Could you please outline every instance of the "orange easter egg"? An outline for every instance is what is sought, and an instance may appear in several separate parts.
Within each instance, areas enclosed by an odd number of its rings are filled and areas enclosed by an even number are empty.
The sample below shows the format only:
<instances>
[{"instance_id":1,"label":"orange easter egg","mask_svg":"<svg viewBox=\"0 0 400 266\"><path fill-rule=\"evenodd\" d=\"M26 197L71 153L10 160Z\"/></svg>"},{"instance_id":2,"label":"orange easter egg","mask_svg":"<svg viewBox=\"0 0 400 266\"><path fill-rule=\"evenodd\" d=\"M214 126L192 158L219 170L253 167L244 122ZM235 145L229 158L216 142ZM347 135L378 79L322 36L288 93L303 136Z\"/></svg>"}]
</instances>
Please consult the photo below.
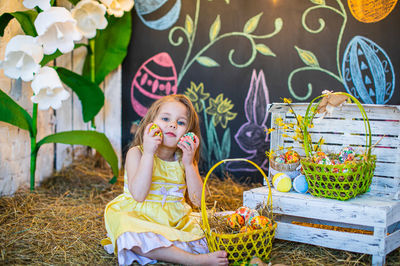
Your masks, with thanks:
<instances>
[{"instance_id":1,"label":"orange easter egg","mask_svg":"<svg viewBox=\"0 0 400 266\"><path fill-rule=\"evenodd\" d=\"M389 15L394 8L398 0L387 0L383 1L371 0L348 0L348 5L351 12L354 17L361 22L368 23L372 23L377 22L383 19Z\"/></svg>"},{"instance_id":2,"label":"orange easter egg","mask_svg":"<svg viewBox=\"0 0 400 266\"><path fill-rule=\"evenodd\" d=\"M255 216L257 217L253 217L250 222L251 227L256 230L261 229L262 229L268 226L268 227L272 228L273 225L271 220L267 217L263 216Z\"/></svg>"},{"instance_id":3,"label":"orange easter egg","mask_svg":"<svg viewBox=\"0 0 400 266\"><path fill-rule=\"evenodd\" d=\"M236 230L237 229L241 228L244 224L245 223L244 218L240 215L236 213L233 213L233 214L227 217L227 223L229 227Z\"/></svg>"}]
</instances>

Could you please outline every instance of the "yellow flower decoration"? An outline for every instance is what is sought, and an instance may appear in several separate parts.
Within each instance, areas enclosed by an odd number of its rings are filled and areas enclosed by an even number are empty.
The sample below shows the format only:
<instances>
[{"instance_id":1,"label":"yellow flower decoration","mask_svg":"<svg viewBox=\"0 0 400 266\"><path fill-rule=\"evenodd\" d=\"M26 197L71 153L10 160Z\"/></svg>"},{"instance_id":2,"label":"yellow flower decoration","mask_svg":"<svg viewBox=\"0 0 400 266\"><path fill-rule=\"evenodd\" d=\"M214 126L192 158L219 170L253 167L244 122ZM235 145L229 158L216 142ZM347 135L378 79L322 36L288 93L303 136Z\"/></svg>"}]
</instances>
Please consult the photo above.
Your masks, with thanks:
<instances>
[{"instance_id":1,"label":"yellow flower decoration","mask_svg":"<svg viewBox=\"0 0 400 266\"><path fill-rule=\"evenodd\" d=\"M193 104L195 109L197 112L201 112L203 110L204 106L202 102L202 100L204 101L209 98L210 94L204 92L204 85L205 84L201 83L197 86L196 85L194 82L191 82L191 87L186 90L184 94L190 99Z\"/></svg>"},{"instance_id":2,"label":"yellow flower decoration","mask_svg":"<svg viewBox=\"0 0 400 266\"><path fill-rule=\"evenodd\" d=\"M223 128L226 128L227 126L228 121L233 120L237 115L237 113L233 113L229 111L235 106L231 104L231 100L227 99L228 98L223 99L223 95L221 92L215 99L211 98L209 100L209 106L206 110L207 114L215 116L214 117L214 125L217 126L219 122Z\"/></svg>"},{"instance_id":3,"label":"yellow flower decoration","mask_svg":"<svg viewBox=\"0 0 400 266\"><path fill-rule=\"evenodd\" d=\"M288 98L283 98L284 103L288 103L288 104L292 103L292 99Z\"/></svg>"}]
</instances>

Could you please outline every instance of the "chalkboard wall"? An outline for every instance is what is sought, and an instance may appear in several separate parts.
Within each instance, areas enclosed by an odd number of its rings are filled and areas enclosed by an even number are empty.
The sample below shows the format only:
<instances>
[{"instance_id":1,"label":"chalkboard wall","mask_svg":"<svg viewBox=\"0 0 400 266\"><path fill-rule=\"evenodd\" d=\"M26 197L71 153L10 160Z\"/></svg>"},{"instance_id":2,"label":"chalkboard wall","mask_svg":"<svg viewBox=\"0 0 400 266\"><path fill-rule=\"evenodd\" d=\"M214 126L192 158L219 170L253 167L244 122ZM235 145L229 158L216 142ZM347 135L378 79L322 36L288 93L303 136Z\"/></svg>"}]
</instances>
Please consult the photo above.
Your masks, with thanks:
<instances>
[{"instance_id":1,"label":"chalkboard wall","mask_svg":"<svg viewBox=\"0 0 400 266\"><path fill-rule=\"evenodd\" d=\"M159 0L136 0L133 12L133 33L128 55L123 64L123 120L122 137L125 152L133 136L137 123L146 112L148 106L157 98L167 94L183 93L191 97L201 119L203 144L201 168L206 170L219 159L236 157L249 158L266 169L268 162L265 155L269 139L265 134L269 116L265 109L268 103L281 102L283 97L290 98L295 102L309 101L325 90L350 92L363 103L390 104L400 104L399 89L400 50L399 44L400 8L396 1L348 0ZM251 175L255 170L250 165L236 163L227 165L226 169L236 176Z\"/></svg>"}]
</instances>

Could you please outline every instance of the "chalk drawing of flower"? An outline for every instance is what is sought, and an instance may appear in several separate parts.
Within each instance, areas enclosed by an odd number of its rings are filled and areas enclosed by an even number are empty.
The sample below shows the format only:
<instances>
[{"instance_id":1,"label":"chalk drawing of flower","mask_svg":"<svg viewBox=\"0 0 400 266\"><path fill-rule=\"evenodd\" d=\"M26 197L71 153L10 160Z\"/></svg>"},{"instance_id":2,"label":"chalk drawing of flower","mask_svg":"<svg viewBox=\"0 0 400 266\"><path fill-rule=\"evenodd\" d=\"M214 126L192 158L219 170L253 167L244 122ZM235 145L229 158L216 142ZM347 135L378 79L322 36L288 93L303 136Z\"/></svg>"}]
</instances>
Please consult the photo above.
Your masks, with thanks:
<instances>
[{"instance_id":1,"label":"chalk drawing of flower","mask_svg":"<svg viewBox=\"0 0 400 266\"><path fill-rule=\"evenodd\" d=\"M214 125L217 126L219 122L223 128L226 128L227 126L228 121L233 120L237 115L237 113L233 113L229 111L234 107L232 106L234 106L228 98L223 99L223 95L221 92L215 99L211 98L209 100L209 107L207 107L206 111L209 115L213 115L214 121Z\"/></svg>"},{"instance_id":2,"label":"chalk drawing of flower","mask_svg":"<svg viewBox=\"0 0 400 266\"><path fill-rule=\"evenodd\" d=\"M201 112L204 108L203 102L201 101L204 101L209 98L210 94L204 92L204 84L201 82L197 87L196 84L193 82L191 82L191 87L186 90L185 94L192 102L197 112Z\"/></svg>"}]
</instances>

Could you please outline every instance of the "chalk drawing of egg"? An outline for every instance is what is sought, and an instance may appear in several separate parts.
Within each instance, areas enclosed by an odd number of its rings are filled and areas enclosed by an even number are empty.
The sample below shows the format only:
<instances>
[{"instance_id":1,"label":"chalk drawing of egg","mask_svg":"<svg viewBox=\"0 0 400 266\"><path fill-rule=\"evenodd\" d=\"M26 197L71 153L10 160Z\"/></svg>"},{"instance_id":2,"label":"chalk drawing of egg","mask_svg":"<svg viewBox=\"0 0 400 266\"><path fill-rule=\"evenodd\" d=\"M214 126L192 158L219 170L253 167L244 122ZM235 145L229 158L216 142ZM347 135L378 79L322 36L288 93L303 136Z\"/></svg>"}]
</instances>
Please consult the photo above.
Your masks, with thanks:
<instances>
[{"instance_id":1,"label":"chalk drawing of egg","mask_svg":"<svg viewBox=\"0 0 400 266\"><path fill-rule=\"evenodd\" d=\"M348 92L365 103L370 104L385 104L390 100L394 92L395 86L395 73L390 59L384 50L374 42L362 36L355 36L349 43L343 55L342 70L342 74L344 78L344 86Z\"/></svg>"},{"instance_id":2,"label":"chalk drawing of egg","mask_svg":"<svg viewBox=\"0 0 400 266\"><path fill-rule=\"evenodd\" d=\"M366 23L374 23L384 19L390 14L396 5L398 0L386 0L382 1L372 0L348 0L348 5L350 10L352 14L358 21Z\"/></svg>"},{"instance_id":3,"label":"chalk drawing of egg","mask_svg":"<svg viewBox=\"0 0 400 266\"><path fill-rule=\"evenodd\" d=\"M146 114L149 107L154 101L164 96L177 93L177 75L175 66L173 61L168 53L162 52L150 58L142 64L136 73L132 81L131 90L131 103L135 112L142 117Z\"/></svg>"},{"instance_id":4,"label":"chalk drawing of egg","mask_svg":"<svg viewBox=\"0 0 400 266\"><path fill-rule=\"evenodd\" d=\"M139 17L146 26L155 30L164 30L172 26L178 20L181 8L181 0L176 0L175 4L166 12L164 9L167 9L163 6L169 1L167 0L135 0L135 6L136 12ZM160 17L159 19L153 20L146 19L144 16L148 15L151 16L152 14L156 17Z\"/></svg>"}]
</instances>

